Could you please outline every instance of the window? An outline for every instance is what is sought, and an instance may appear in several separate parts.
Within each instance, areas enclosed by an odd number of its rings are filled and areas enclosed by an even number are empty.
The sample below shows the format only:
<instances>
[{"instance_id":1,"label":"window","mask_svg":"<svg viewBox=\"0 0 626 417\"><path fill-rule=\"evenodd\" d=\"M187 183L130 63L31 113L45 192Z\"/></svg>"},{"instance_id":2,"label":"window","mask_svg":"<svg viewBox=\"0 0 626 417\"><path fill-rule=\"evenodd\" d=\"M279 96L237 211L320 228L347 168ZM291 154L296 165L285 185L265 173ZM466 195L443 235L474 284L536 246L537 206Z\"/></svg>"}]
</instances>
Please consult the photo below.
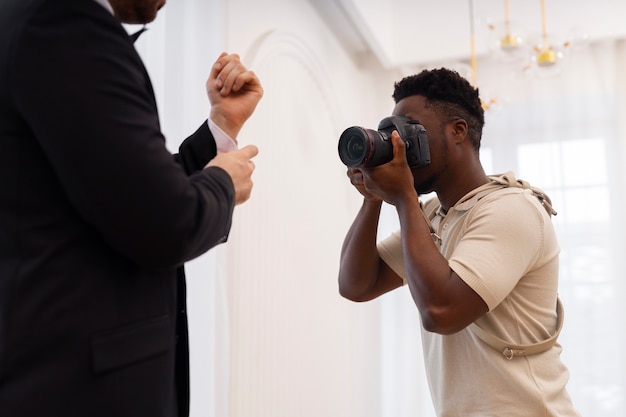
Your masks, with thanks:
<instances>
[{"instance_id":1,"label":"window","mask_svg":"<svg viewBox=\"0 0 626 417\"><path fill-rule=\"evenodd\" d=\"M517 178L523 179L540 188L549 195L558 214L553 219L561 248L560 261L560 295L565 305L565 325L559 340L564 349L561 357L571 372L568 390L576 407L582 415L623 416L626 409L624 371L626 364L621 353L621 342L625 338L623 311L620 307L624 287L622 269L619 264L624 256L625 236L620 232L622 223L619 213L623 212L623 162L611 150L619 149L617 127L619 122L613 111L607 111L607 98L568 99L566 103L557 101L525 104L529 108L517 107L494 117L492 130L486 130L483 157L486 168L490 164L505 171L514 170ZM547 115L540 128L535 124L521 123L518 120L532 120L528 113ZM589 110L586 117L574 116Z\"/></svg>"}]
</instances>

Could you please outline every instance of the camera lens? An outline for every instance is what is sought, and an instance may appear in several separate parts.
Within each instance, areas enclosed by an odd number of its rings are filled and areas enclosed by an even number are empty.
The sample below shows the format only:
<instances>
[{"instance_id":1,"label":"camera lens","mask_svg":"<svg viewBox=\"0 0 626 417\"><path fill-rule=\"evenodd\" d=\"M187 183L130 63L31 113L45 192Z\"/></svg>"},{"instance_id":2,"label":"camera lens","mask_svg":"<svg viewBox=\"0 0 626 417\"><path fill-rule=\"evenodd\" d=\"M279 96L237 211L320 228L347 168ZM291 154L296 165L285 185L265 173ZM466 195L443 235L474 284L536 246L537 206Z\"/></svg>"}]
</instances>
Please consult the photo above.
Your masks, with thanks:
<instances>
[{"instance_id":1,"label":"camera lens","mask_svg":"<svg viewBox=\"0 0 626 417\"><path fill-rule=\"evenodd\" d=\"M340 135L338 147L340 159L348 168L375 167L387 163L392 160L394 155L391 137L393 131L397 130L406 145L406 158L411 169L430 164L430 155L427 136L424 127L418 121L402 116L391 116L382 120L379 124L378 130L367 129L359 126L351 126Z\"/></svg>"},{"instance_id":2,"label":"camera lens","mask_svg":"<svg viewBox=\"0 0 626 417\"><path fill-rule=\"evenodd\" d=\"M344 131L340 137L338 148L340 158L345 165L349 167L355 167L362 166L366 161L370 153L370 141L366 132L361 127L350 127Z\"/></svg>"}]
</instances>

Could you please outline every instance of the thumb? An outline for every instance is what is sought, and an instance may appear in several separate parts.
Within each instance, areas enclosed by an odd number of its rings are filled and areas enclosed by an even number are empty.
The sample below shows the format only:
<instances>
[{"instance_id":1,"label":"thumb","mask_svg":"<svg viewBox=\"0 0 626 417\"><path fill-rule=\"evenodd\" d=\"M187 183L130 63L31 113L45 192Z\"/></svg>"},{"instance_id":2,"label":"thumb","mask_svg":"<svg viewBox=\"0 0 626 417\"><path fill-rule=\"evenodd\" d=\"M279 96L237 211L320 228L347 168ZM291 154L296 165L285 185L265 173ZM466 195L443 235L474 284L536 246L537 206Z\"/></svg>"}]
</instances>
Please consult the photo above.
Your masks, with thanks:
<instances>
[{"instance_id":1,"label":"thumb","mask_svg":"<svg viewBox=\"0 0 626 417\"><path fill-rule=\"evenodd\" d=\"M393 151L394 159L399 159L403 161L406 160L406 144L404 140L402 140L397 130L392 131L392 139Z\"/></svg>"},{"instance_id":2,"label":"thumb","mask_svg":"<svg viewBox=\"0 0 626 417\"><path fill-rule=\"evenodd\" d=\"M258 150L257 146L253 145L247 145L244 147L239 149L239 153L240 151L246 158L250 159L254 157L258 154Z\"/></svg>"}]
</instances>

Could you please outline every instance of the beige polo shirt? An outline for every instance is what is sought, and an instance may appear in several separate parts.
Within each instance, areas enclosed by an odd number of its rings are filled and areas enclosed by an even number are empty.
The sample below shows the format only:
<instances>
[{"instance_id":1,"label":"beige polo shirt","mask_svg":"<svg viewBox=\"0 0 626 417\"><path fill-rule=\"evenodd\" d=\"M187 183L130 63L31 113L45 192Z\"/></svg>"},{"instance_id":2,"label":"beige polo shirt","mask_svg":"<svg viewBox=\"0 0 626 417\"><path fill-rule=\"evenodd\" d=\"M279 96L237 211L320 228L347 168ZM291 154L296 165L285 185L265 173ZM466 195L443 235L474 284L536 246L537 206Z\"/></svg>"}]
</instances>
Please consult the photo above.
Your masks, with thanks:
<instances>
[{"instance_id":1,"label":"beige polo shirt","mask_svg":"<svg viewBox=\"0 0 626 417\"><path fill-rule=\"evenodd\" d=\"M478 326L502 339L518 344L536 343L547 338L555 331L559 248L550 216L533 193L528 189L505 187L492 183L478 188L467 194L447 213L443 213L437 199L428 201L424 208L441 240L440 251L449 261L450 266L487 304L489 312L475 322ZM559 356L562 348L558 343L546 352L507 360L503 355L483 342L468 327L456 334L445 336L427 332L422 327L422 338L427 375L437 416L520 416L578 416L565 389L569 374ZM380 257L406 281L400 232L399 230L378 244Z\"/></svg>"}]
</instances>

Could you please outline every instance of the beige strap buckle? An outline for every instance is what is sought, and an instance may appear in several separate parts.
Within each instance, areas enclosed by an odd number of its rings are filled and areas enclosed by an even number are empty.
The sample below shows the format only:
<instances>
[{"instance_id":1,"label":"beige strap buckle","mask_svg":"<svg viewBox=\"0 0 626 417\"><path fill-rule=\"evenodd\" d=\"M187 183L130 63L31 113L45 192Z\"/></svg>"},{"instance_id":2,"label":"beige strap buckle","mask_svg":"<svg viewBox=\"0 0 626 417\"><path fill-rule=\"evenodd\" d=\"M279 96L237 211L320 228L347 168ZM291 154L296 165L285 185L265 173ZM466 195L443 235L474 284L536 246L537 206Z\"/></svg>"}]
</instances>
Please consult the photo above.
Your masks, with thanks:
<instances>
[{"instance_id":1,"label":"beige strap buckle","mask_svg":"<svg viewBox=\"0 0 626 417\"><path fill-rule=\"evenodd\" d=\"M506 347L503 351L502 353L504 357L508 360L512 360L514 357L519 356L524 356L524 355L526 351L522 350L512 349L508 347Z\"/></svg>"}]
</instances>

